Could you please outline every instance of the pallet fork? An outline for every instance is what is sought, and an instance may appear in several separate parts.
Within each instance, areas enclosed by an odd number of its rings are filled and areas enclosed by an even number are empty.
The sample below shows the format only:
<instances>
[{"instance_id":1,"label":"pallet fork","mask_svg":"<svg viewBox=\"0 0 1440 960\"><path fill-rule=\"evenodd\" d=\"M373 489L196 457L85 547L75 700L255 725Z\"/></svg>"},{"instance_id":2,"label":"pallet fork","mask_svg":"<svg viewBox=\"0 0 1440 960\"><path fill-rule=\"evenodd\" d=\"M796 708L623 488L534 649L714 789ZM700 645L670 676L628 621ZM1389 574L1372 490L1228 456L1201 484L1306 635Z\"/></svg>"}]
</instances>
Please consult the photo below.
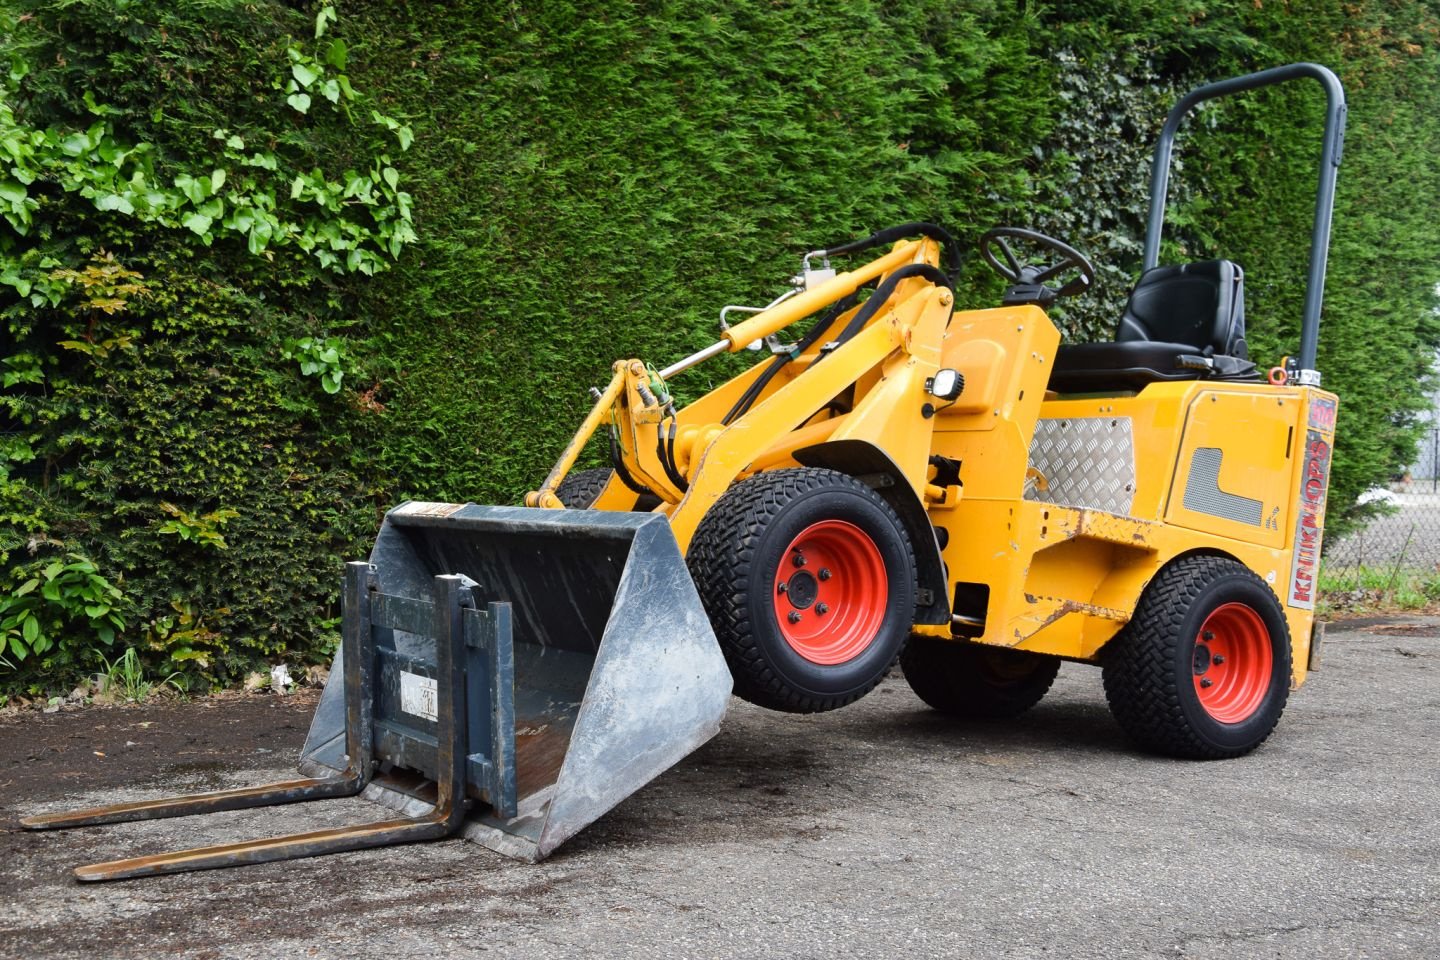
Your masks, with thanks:
<instances>
[{"instance_id":1,"label":"pallet fork","mask_svg":"<svg viewBox=\"0 0 1440 960\"><path fill-rule=\"evenodd\" d=\"M715 734L729 698L730 677L663 517L408 503L388 514L369 562L347 563L343 595L342 644L331 673L344 679L327 687L300 758L308 779L26 817L22 827L45 830L184 816L358 795L419 815L89 865L73 872L80 881L114 880L284 860L447 837L459 833L510 856L536 861ZM562 542L585 559L573 563L554 559Z\"/></svg>"}]
</instances>

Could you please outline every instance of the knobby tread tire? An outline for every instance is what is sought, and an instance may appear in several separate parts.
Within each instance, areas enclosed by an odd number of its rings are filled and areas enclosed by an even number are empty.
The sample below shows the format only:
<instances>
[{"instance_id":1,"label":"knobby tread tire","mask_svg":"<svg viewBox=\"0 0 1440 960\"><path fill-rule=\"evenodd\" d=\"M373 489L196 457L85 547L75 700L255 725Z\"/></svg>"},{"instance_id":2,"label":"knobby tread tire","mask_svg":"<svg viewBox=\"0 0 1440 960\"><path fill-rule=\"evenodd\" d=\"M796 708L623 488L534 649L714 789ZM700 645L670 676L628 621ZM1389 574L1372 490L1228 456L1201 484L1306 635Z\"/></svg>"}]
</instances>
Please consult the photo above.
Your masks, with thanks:
<instances>
[{"instance_id":1,"label":"knobby tread tire","mask_svg":"<svg viewBox=\"0 0 1440 960\"><path fill-rule=\"evenodd\" d=\"M1037 704L1050 689L1058 673L1060 662L1058 658L1025 652L946 640L928 635L915 635L910 638L900 658L903 674L911 689L930 707L946 714L973 719L1008 719L1018 716Z\"/></svg>"},{"instance_id":2,"label":"knobby tread tire","mask_svg":"<svg viewBox=\"0 0 1440 960\"><path fill-rule=\"evenodd\" d=\"M568 509L587 509L591 507L609 483L614 474L613 469L601 467L572 471L561 483L556 490L556 495ZM652 494L640 494L632 511L647 512L659 505L660 500Z\"/></svg>"},{"instance_id":3,"label":"knobby tread tire","mask_svg":"<svg viewBox=\"0 0 1440 960\"><path fill-rule=\"evenodd\" d=\"M1146 588L1129 624L1101 652L1104 691L1113 716L1133 741L1145 749L1168 756L1189 759L1225 759L1247 754L1267 739L1279 721L1287 701L1291 671L1290 637L1283 609L1270 587L1247 567L1232 559L1213 556L1190 556L1169 563ZM1222 724L1205 713L1194 690L1190 664L1196 634L1209 611L1236 598L1252 606L1266 624L1272 653L1272 680L1264 699L1248 719L1236 724Z\"/></svg>"},{"instance_id":4,"label":"knobby tread tire","mask_svg":"<svg viewBox=\"0 0 1440 960\"><path fill-rule=\"evenodd\" d=\"M585 509L590 507L609 483L613 471L608 468L592 468L570 472L556 489L556 495L568 509Z\"/></svg>"},{"instance_id":5,"label":"knobby tread tire","mask_svg":"<svg viewBox=\"0 0 1440 960\"><path fill-rule=\"evenodd\" d=\"M854 702L875 687L893 667L914 620L914 553L903 523L884 499L858 480L837 471L818 468L791 468L762 472L731 487L705 514L688 549L687 563L734 679L736 696L773 710L802 713L832 710ZM889 570L889 605L876 640L856 660L868 659L873 667L868 675L839 689L819 689L823 684L800 682L786 671L787 652L774 624L757 624L750 589L755 575L766 592L765 603L774 604L767 594L772 571L757 570L758 555L782 514L801 500L831 491L863 502L883 516L901 550L901 570Z\"/></svg>"}]
</instances>

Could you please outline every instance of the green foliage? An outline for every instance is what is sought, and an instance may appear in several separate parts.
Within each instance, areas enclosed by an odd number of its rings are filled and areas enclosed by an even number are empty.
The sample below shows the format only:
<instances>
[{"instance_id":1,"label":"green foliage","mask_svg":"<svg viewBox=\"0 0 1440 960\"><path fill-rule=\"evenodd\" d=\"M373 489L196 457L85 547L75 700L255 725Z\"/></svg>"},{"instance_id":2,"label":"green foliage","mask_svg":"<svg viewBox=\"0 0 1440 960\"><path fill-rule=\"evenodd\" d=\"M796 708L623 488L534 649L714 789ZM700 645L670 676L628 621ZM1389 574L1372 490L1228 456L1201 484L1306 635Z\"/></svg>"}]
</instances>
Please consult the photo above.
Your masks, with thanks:
<instances>
[{"instance_id":1,"label":"green foliage","mask_svg":"<svg viewBox=\"0 0 1440 960\"><path fill-rule=\"evenodd\" d=\"M366 347L387 413L373 460L396 494L510 503L543 476L590 404L585 387L608 378L608 365L620 355L665 362L713 342L722 304L767 301L781 291L803 252L906 220L927 219L950 225L967 245L994 223L1024 218L1016 211L1034 191L1029 164L1035 142L1054 122L1053 93L1034 14L993 2L817 5L733 0L724 3L462 4L439 16L429 3L347 3L345 19L367 41L350 48L351 67L417 131L411 158L419 240L416 253L357 294L356 315L369 318ZM675 387L693 395L734 368L718 362L681 376ZM997 287L979 265L966 267L967 299L994 303Z\"/></svg>"},{"instance_id":2,"label":"green foliage","mask_svg":"<svg viewBox=\"0 0 1440 960\"><path fill-rule=\"evenodd\" d=\"M281 355L286 359L298 360L301 374L308 376L318 376L326 393L335 394L340 391L346 369L346 342L338 337L323 338L308 337L287 342Z\"/></svg>"},{"instance_id":3,"label":"green foliage","mask_svg":"<svg viewBox=\"0 0 1440 960\"><path fill-rule=\"evenodd\" d=\"M378 147L359 171L352 167L336 178L304 165L311 155L267 146L247 149L245 137L226 128L214 129L208 154L197 167L183 165L154 142L126 140L110 118L127 112L99 102L87 85L81 98L88 115L43 128L25 120L46 97L24 95L21 83L32 71L23 53L16 55L0 100L0 158L8 178L0 179L0 214L21 239L47 232L35 217L62 206L65 193L86 199L94 210L169 229L189 230L207 247L219 236L243 241L252 256L292 245L326 269L373 274L414 240L409 195L399 189L400 177L388 154ZM306 114L312 88L354 129L355 106L364 102L342 71L328 77L327 66L292 43L273 67L268 86L290 93L285 102ZM37 279L23 254L33 248L12 242L0 246L0 279L36 305L57 305L52 290L34 289ZM372 108L363 114L370 125L393 136L402 151L413 139L408 127ZM337 37L325 47L323 57L343 70L346 47ZM59 245L42 241L39 247L52 253Z\"/></svg>"},{"instance_id":4,"label":"green foliage","mask_svg":"<svg viewBox=\"0 0 1440 960\"><path fill-rule=\"evenodd\" d=\"M1379 566L1325 567L1318 582L1323 605L1316 613L1327 618L1340 613L1356 614L1433 609L1440 600L1440 573L1432 569L1421 569L1396 565Z\"/></svg>"},{"instance_id":5,"label":"green foliage","mask_svg":"<svg viewBox=\"0 0 1440 960\"><path fill-rule=\"evenodd\" d=\"M994 305L1001 286L972 256L975 237L999 222L1036 227L1074 243L1099 261L1101 289L1055 313L1071 340L1109 336L1139 267L1151 143L1171 102L1194 84L1301 58L1334 65L1348 86L1351 108L1321 346L1320 369L1342 398L1330 535L1354 519L1354 496L1407 461L1440 329L1434 309L1440 222L1429 210L1440 183L1440 30L1434 5L1416 0L1181 0L1164 6L1120 0L1045 5L857 0L821 5L765 0L425 4L402 0L300 5L272 0L18 0L0 11L0 86L0 415L0 566L17 586L68 552L84 553L133 603L131 646L147 667L217 684L244 674L265 657L308 659L327 654L341 562L364 554L381 508L404 497L511 502L545 473L619 355L663 363L713 342L720 305L771 300L805 251L909 219L946 223L966 248L961 304ZM1314 86L1299 85L1206 108L1180 133L1165 259L1228 256L1245 266L1252 355L1265 367L1296 347L1321 107ZM691 397L736 369L732 358L684 374L674 386ZM75 668L56 661L47 675L9 672L0 686L68 683Z\"/></svg>"},{"instance_id":6,"label":"green foliage","mask_svg":"<svg viewBox=\"0 0 1440 960\"><path fill-rule=\"evenodd\" d=\"M83 556L71 553L66 559L14 567L8 572L12 585L6 595L0 595L0 649L7 648L16 661L51 654L43 666L79 662L81 654L99 643L107 647L114 643L116 632L124 629L126 600L121 591L100 574L95 564Z\"/></svg>"},{"instance_id":7,"label":"green foliage","mask_svg":"<svg viewBox=\"0 0 1440 960\"><path fill-rule=\"evenodd\" d=\"M125 594L138 635L130 645L160 669L214 684L242 675L262 656L308 659L327 642L311 625L335 615L335 585L341 561L363 553L375 521L375 492L351 465L357 453L351 434L378 405L342 392L341 377L364 369L349 356L350 278L382 271L414 239L407 186L395 161L414 135L352 81L334 10L308 18L279 3L185 2L160 6L90 0L15 4L0 13L5 61L17 64L0 103L0 171L25 189L4 191L9 217L0 229L0 486L0 567L11 577L81 551ZM33 655L0 677L0 689L61 688L95 665L106 642L75 628L39 664ZM301 362L320 361L318 391L285 355L286 345L303 345ZM303 116L285 103L290 83L313 93L315 102Z\"/></svg>"},{"instance_id":8,"label":"green foliage","mask_svg":"<svg viewBox=\"0 0 1440 960\"><path fill-rule=\"evenodd\" d=\"M112 661L102 656L103 668L99 676L100 695L123 701L139 703L148 699L156 686L169 685L183 694L184 688L180 682L178 672L174 672L157 683L147 677L145 668L135 648L126 648L124 654Z\"/></svg>"},{"instance_id":9,"label":"green foliage","mask_svg":"<svg viewBox=\"0 0 1440 960\"><path fill-rule=\"evenodd\" d=\"M156 533L176 535L181 541L192 541L199 545L223 550L228 547L221 531L229 520L240 515L238 511L231 509L219 509L200 516L195 516L168 502L161 502L161 509L172 518L156 527Z\"/></svg>"}]
</instances>

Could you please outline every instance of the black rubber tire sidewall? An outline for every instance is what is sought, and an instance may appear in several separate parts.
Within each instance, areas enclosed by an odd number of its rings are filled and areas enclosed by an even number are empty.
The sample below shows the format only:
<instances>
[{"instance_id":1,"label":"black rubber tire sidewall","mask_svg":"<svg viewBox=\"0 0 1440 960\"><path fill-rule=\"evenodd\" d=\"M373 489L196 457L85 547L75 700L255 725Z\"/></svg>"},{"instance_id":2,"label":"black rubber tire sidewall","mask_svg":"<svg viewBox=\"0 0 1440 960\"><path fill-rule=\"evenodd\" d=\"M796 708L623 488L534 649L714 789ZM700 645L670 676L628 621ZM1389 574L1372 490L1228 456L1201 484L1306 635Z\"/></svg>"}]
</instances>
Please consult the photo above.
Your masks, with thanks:
<instances>
[{"instance_id":1,"label":"black rubber tire sidewall","mask_svg":"<svg viewBox=\"0 0 1440 960\"><path fill-rule=\"evenodd\" d=\"M1281 609L1269 589L1252 574L1248 577L1238 573L1212 582L1184 618L1179 641L1174 645L1173 666L1177 676L1188 682L1177 682L1178 702L1190 725L1199 737L1221 751L1247 750L1265 739L1273 729L1288 697L1290 662L1287 627ZM1222 605L1230 602L1242 602L1259 615L1267 630L1271 655L1271 677L1264 698L1249 717L1239 723L1227 724L1214 719L1201 704L1193 682L1193 641L1209 614Z\"/></svg>"},{"instance_id":2,"label":"black rubber tire sidewall","mask_svg":"<svg viewBox=\"0 0 1440 960\"><path fill-rule=\"evenodd\" d=\"M588 509L603 491L610 481L613 471L608 468L589 468L570 472L556 489L556 495L568 509Z\"/></svg>"},{"instance_id":3,"label":"black rubber tire sidewall","mask_svg":"<svg viewBox=\"0 0 1440 960\"><path fill-rule=\"evenodd\" d=\"M756 642L767 654L772 666L789 686L817 697L842 697L869 689L892 666L912 624L914 605L913 573L906 570L909 559L904 530L887 510L850 488L809 491L785 506L762 534L752 562L752 578L757 589L750 590L748 604ZM854 524L873 541L885 565L889 589L884 617L875 638L859 655L841 664L822 665L803 658L782 636L778 619L780 609L771 590L780 564L787 562L786 547L807 527L823 520L839 520Z\"/></svg>"},{"instance_id":4,"label":"black rubber tire sidewall","mask_svg":"<svg viewBox=\"0 0 1440 960\"><path fill-rule=\"evenodd\" d=\"M835 709L857 700L881 681L893 665L913 623L915 594L914 561L909 536L894 510L874 491L849 475L822 468L786 468L762 473L735 484L708 510L687 550L687 562L733 676L736 695L760 706L788 712L814 712ZM814 664L795 651L781 634L773 589L777 569L795 535L821 520L843 520L854 524L872 539L886 567L888 592L879 630L865 650L844 664Z\"/></svg>"},{"instance_id":5,"label":"black rubber tire sidewall","mask_svg":"<svg viewBox=\"0 0 1440 960\"><path fill-rule=\"evenodd\" d=\"M1287 702L1291 675L1290 635L1283 608L1269 586L1243 564L1225 557L1198 555L1171 561L1148 585L1129 624L1101 652L1104 689L1113 715L1129 736L1143 748L1169 756L1193 759L1221 759L1244 755L1259 746L1275 728ZM1202 707L1193 679L1194 641L1209 614L1230 601L1243 603L1258 614L1268 633L1272 661L1270 683L1260 704L1244 721L1231 724L1216 720Z\"/></svg>"},{"instance_id":6,"label":"black rubber tire sidewall","mask_svg":"<svg viewBox=\"0 0 1440 960\"><path fill-rule=\"evenodd\" d=\"M572 471L557 488L556 495L568 509L590 509L614 477L614 470L602 467ZM649 512L661 502L651 493L637 495L635 505L630 509L634 512Z\"/></svg>"},{"instance_id":7,"label":"black rubber tire sidewall","mask_svg":"<svg viewBox=\"0 0 1440 960\"><path fill-rule=\"evenodd\" d=\"M1054 682L1060 663L1058 658L1003 648L947 640L927 635L916 635L909 638L900 658L903 674L908 684L920 699L935 710L955 716L977 719L1009 719L1022 714L1040 701ZM995 670L996 664L1006 660L1003 675Z\"/></svg>"}]
</instances>

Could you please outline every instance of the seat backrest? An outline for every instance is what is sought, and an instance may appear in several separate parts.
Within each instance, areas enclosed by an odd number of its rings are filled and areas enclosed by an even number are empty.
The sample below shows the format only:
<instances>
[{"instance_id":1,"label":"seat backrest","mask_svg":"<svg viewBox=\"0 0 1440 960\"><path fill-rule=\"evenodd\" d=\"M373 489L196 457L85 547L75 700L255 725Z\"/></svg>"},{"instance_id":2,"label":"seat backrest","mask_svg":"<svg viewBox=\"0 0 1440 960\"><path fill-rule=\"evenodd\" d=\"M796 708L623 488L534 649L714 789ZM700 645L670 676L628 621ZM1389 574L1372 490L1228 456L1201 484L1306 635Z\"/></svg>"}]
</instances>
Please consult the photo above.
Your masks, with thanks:
<instances>
[{"instance_id":1,"label":"seat backrest","mask_svg":"<svg viewBox=\"0 0 1440 960\"><path fill-rule=\"evenodd\" d=\"M1208 354L1249 359L1244 327L1243 272L1236 263L1226 260L1214 260L1173 266L1158 266L1144 273L1131 294L1115 337L1117 342L1144 341L1186 344Z\"/></svg>"}]
</instances>

